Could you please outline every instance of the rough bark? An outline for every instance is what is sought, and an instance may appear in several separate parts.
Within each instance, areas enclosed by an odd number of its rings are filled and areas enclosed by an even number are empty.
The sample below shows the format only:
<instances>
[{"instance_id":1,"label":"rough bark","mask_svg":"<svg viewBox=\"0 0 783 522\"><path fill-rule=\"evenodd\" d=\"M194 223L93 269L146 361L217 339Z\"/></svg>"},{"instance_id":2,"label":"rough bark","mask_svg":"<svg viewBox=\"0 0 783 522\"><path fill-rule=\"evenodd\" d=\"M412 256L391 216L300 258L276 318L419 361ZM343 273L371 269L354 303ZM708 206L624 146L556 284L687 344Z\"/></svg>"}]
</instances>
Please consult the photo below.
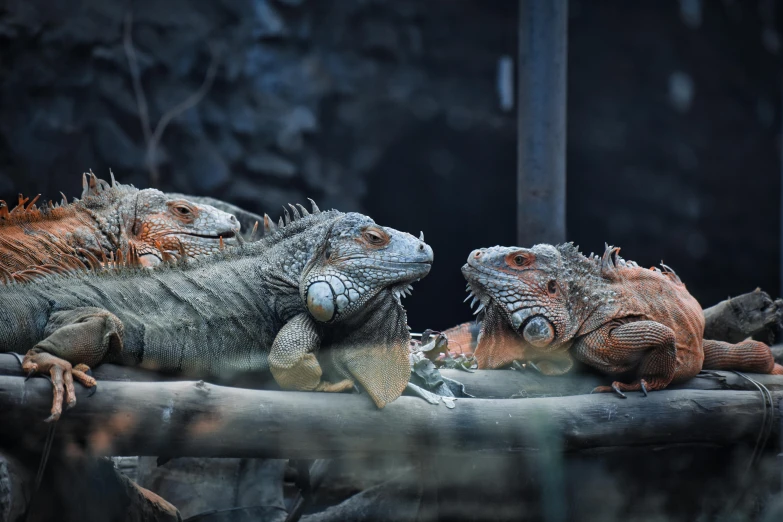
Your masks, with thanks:
<instances>
[{"instance_id":1,"label":"rough bark","mask_svg":"<svg viewBox=\"0 0 783 522\"><path fill-rule=\"evenodd\" d=\"M739 342L750 337L769 344L773 343L780 330L780 325L783 318L783 300L779 299L773 300L767 293L757 289L756 291L730 298L704 310L705 322L705 338L733 343Z\"/></svg>"},{"instance_id":2,"label":"rough bark","mask_svg":"<svg viewBox=\"0 0 783 522\"><path fill-rule=\"evenodd\" d=\"M626 401L611 394L580 395L566 398L552 397L515 401L499 399L460 399L455 409L432 405L415 397L403 397L379 411L365 395L259 391L214 386L200 382L103 382L92 398L82 389L77 390L78 404L57 423L56 442L95 455L143 455L284 458L326 458L347 454L374 455L381 453L457 455L467 452L500 453L536 450L541 430L560 434L565 450L582 450L622 446L697 443L727 444L754 439L760 431L765 408L758 392L713 390L670 390L651 393L648 398L634 392ZM37 377L26 382L20 377L0 377L0 407L5 428L0 437L39 448L49 426L40 421L48 415L51 399L50 383ZM771 430L779 431L777 406ZM771 391L774 400L778 402L783 392Z\"/></svg>"},{"instance_id":3,"label":"rough bark","mask_svg":"<svg viewBox=\"0 0 783 522\"><path fill-rule=\"evenodd\" d=\"M480 370L473 372L443 369L439 371L443 376L463 383L467 392L477 398L497 399L512 398L558 397L584 394L588 394L597 386L607 384L607 377L592 371L577 372L557 377L543 375L533 370L528 371L506 370ZM92 371L99 382L99 390L103 390L100 383L113 381L126 382L183 382L184 379L160 374L152 371L116 365L104 364ZM714 371L707 375L699 376L684 383L671 385L671 389L726 390L744 390L753 391L757 389L753 384L733 372L725 371ZM19 364L15 358L8 354L0 354L0 376L18 377L21 372ZM773 390L783 390L783 377L770 375L753 375L753 378ZM279 390L274 383L265 382L254 389ZM783 360L783 346L773 348L773 354L777 354L776 358Z\"/></svg>"}]
</instances>

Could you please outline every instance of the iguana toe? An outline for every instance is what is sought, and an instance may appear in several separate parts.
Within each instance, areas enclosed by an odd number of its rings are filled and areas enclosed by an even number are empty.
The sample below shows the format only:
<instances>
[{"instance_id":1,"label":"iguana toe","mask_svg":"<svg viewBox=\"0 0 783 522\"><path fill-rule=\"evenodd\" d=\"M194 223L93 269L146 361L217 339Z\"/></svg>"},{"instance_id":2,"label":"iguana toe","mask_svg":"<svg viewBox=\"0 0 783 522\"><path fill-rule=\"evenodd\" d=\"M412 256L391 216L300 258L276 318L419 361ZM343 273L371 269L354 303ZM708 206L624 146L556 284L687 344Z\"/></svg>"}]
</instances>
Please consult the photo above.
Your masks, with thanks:
<instances>
[{"instance_id":1,"label":"iguana toe","mask_svg":"<svg viewBox=\"0 0 783 522\"><path fill-rule=\"evenodd\" d=\"M519 361L515 360L511 362L511 368L518 371L523 371L525 370L525 366L520 363Z\"/></svg>"},{"instance_id":2,"label":"iguana toe","mask_svg":"<svg viewBox=\"0 0 783 522\"><path fill-rule=\"evenodd\" d=\"M627 397L621 390L618 385L621 383L615 382L611 385L612 390L618 394L622 398L626 399Z\"/></svg>"},{"instance_id":3,"label":"iguana toe","mask_svg":"<svg viewBox=\"0 0 783 522\"><path fill-rule=\"evenodd\" d=\"M23 363L23 369L29 376L35 373L48 373L53 387L53 400L50 415L45 421L50 422L58 420L62 414L63 408L70 409L76 404L76 396L74 386L74 378L87 387L93 387L97 385L95 379L86 373L90 368L81 363L74 368L69 362L46 352L32 350L25 355Z\"/></svg>"},{"instance_id":4,"label":"iguana toe","mask_svg":"<svg viewBox=\"0 0 783 522\"><path fill-rule=\"evenodd\" d=\"M89 389L88 397L91 397L97 390L97 381L92 376L91 368L84 364L79 364L72 369L73 378Z\"/></svg>"},{"instance_id":5,"label":"iguana toe","mask_svg":"<svg viewBox=\"0 0 783 522\"><path fill-rule=\"evenodd\" d=\"M641 391L645 397L648 396L648 392L653 390L660 389L660 387L652 386L644 379L640 379L640 380L627 384L617 381L613 382L611 386L600 386L595 388L591 393L600 393L613 392L623 398L628 398L623 392L634 391Z\"/></svg>"},{"instance_id":6,"label":"iguana toe","mask_svg":"<svg viewBox=\"0 0 783 522\"><path fill-rule=\"evenodd\" d=\"M599 386L593 389L590 393L615 393L622 398L628 398L622 391L619 386L621 383L617 382L613 382L611 386Z\"/></svg>"}]
</instances>

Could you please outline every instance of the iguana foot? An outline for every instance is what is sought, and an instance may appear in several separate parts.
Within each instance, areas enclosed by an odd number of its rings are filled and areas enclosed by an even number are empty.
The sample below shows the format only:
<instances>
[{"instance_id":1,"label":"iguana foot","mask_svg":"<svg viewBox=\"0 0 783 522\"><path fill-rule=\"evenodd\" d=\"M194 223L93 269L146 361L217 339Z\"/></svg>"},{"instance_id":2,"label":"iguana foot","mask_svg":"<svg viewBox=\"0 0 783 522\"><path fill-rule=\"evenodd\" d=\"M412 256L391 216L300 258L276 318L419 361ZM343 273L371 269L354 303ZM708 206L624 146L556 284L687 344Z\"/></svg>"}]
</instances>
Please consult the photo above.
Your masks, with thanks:
<instances>
[{"instance_id":1,"label":"iguana foot","mask_svg":"<svg viewBox=\"0 0 783 522\"><path fill-rule=\"evenodd\" d=\"M599 386L593 389L591 393L611 393L613 392L623 398L628 398L623 392L632 391L641 391L645 397L648 396L649 384L643 379L630 384L622 383L618 381L613 382L611 386Z\"/></svg>"},{"instance_id":2,"label":"iguana foot","mask_svg":"<svg viewBox=\"0 0 783 522\"><path fill-rule=\"evenodd\" d=\"M93 377L87 375L89 368L83 364L78 365L74 368L69 362L46 352L31 350L24 356L23 369L27 373L46 373L50 375L53 388L53 400L50 417L45 422L57 421L62 414L63 402L65 396L66 409L73 407L77 401L73 384L74 378L87 387L94 387L98 384Z\"/></svg>"},{"instance_id":3,"label":"iguana foot","mask_svg":"<svg viewBox=\"0 0 783 522\"><path fill-rule=\"evenodd\" d=\"M354 385L353 381L349 379L345 379L338 382L333 383L326 381L321 381L316 387L313 391L328 392L332 392L337 393L353 389Z\"/></svg>"}]
</instances>

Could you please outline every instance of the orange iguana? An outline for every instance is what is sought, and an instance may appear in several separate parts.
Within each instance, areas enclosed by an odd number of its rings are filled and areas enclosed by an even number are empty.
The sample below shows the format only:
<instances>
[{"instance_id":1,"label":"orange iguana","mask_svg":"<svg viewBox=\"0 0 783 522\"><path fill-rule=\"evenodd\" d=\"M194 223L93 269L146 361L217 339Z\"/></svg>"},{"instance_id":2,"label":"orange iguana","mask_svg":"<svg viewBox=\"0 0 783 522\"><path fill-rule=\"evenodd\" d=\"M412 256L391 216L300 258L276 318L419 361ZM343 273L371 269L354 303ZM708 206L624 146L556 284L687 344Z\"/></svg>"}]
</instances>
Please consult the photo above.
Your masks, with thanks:
<instances>
[{"instance_id":1,"label":"orange iguana","mask_svg":"<svg viewBox=\"0 0 783 522\"><path fill-rule=\"evenodd\" d=\"M69 203L65 199L58 205L51 203L40 208L36 207L37 197L30 202L20 195L19 204L12 210L0 199L0 280L25 280L51 268L73 263L104 259L112 252L135 253L143 266L154 266L170 256L172 252L190 257L217 252L224 244L233 244L238 241L239 223L234 216L208 205L194 203L184 198L170 197L155 189L137 189L131 185L117 184L112 174L111 185L91 173L83 175L83 192L81 198Z\"/></svg>"},{"instance_id":2,"label":"orange iguana","mask_svg":"<svg viewBox=\"0 0 783 522\"><path fill-rule=\"evenodd\" d=\"M496 247L474 250L462 269L473 301L484 314L474 353L479 368L501 368L516 361L529 363L544 374L557 375L570 371L574 359L628 382L614 381L612 385L596 388L600 392L613 391L624 397L623 391L648 391L664 389L671 383L691 379L703 369L738 370L760 373L783 374L783 366L775 363L769 347L761 342L749 340L735 344L703 339L705 320L700 306L670 267L645 269L616 255L620 249L607 246L603 256L583 256L571 243L557 246L539 244L529 249L514 247ZM474 335L466 324L445 332L451 345L469 345Z\"/></svg>"}]
</instances>

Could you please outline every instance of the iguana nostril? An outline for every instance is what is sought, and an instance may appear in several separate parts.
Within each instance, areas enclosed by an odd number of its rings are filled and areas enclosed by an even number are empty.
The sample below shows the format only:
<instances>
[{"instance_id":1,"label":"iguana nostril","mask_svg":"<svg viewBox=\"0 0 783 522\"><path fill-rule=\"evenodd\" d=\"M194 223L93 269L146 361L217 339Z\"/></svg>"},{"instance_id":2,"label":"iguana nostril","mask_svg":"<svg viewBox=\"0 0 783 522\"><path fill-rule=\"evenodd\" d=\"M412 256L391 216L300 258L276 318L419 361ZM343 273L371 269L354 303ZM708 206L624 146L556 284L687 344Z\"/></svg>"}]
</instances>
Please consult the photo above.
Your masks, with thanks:
<instances>
[{"instance_id":1,"label":"iguana nostril","mask_svg":"<svg viewBox=\"0 0 783 522\"><path fill-rule=\"evenodd\" d=\"M523 331L524 338L531 344L536 347L543 347L549 345L554 339L554 329L549 321L543 317L539 316L535 316L527 323Z\"/></svg>"}]
</instances>

